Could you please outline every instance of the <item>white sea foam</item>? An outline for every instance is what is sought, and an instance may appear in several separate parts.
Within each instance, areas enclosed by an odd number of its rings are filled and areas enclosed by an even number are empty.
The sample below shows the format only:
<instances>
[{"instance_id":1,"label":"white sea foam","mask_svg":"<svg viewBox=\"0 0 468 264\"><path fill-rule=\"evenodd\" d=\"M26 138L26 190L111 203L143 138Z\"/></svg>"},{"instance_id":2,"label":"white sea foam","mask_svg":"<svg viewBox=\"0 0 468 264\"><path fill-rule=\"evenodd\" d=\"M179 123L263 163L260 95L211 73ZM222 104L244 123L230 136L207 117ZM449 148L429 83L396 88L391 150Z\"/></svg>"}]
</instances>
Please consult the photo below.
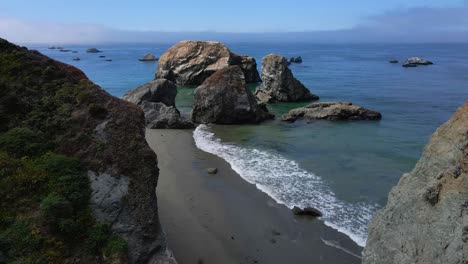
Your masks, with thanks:
<instances>
[{"instance_id":1,"label":"white sea foam","mask_svg":"<svg viewBox=\"0 0 468 264\"><path fill-rule=\"evenodd\" d=\"M232 144L224 143L212 133L206 125L201 125L196 128L193 135L197 148L220 157L227 161L239 175L251 184L255 184L257 188L266 193L278 202L291 208L295 206L304 207L311 206L319 209L325 214L322 218L327 225L347 235L361 246L365 245L367 234L367 225L372 215L376 209L375 205L361 203L355 204L339 200L329 186L319 177L301 168L295 161L287 159L276 153Z\"/></svg>"}]
</instances>

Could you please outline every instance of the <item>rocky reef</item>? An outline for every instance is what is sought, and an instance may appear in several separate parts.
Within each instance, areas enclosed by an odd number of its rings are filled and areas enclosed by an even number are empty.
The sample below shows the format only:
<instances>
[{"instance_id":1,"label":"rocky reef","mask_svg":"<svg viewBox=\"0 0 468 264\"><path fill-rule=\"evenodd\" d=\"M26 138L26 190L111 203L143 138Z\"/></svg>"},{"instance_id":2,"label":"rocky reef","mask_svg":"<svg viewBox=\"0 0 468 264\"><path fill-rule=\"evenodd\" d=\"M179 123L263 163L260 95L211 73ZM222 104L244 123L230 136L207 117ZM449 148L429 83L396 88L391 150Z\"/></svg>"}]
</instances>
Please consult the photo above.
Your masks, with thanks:
<instances>
[{"instance_id":1,"label":"rocky reef","mask_svg":"<svg viewBox=\"0 0 468 264\"><path fill-rule=\"evenodd\" d=\"M300 118L309 119L344 120L380 120L382 116L378 112L360 107L353 104L349 102L320 102L318 103L313 103L304 107L293 109L287 113L282 116L282 121L293 122Z\"/></svg>"},{"instance_id":2,"label":"rocky reef","mask_svg":"<svg viewBox=\"0 0 468 264\"><path fill-rule=\"evenodd\" d=\"M168 50L159 58L158 67L156 74L156 78L163 78L174 82L179 85L200 85L209 77L217 71L232 65L239 65L243 71L246 83L252 83L261 82L257 69L257 65L255 59L251 57L238 55L230 51L223 43L211 41L182 41L172 47Z\"/></svg>"},{"instance_id":3,"label":"rocky reef","mask_svg":"<svg viewBox=\"0 0 468 264\"><path fill-rule=\"evenodd\" d=\"M171 81L164 79L156 79L145 84L126 93L122 98L141 107L145 114L146 126L153 129L163 129L167 128L180 129L194 128L194 124L188 120L182 117L175 105L175 100L177 93L177 86Z\"/></svg>"},{"instance_id":4,"label":"rocky reef","mask_svg":"<svg viewBox=\"0 0 468 264\"><path fill-rule=\"evenodd\" d=\"M289 102L300 101L317 100L320 98L313 94L299 81L294 77L288 66L289 64L288 60L284 57L273 54L269 54L262 59L262 79L264 83L264 86L256 90L255 94L258 100L263 103L278 102Z\"/></svg>"},{"instance_id":5,"label":"rocky reef","mask_svg":"<svg viewBox=\"0 0 468 264\"><path fill-rule=\"evenodd\" d=\"M247 88L244 73L239 65L227 67L219 70L208 78L204 83L195 90L194 105L192 115L192 121L199 123L233 124L252 123L257 123L273 117L267 110L265 105L259 105L256 100L252 92Z\"/></svg>"},{"instance_id":6,"label":"rocky reef","mask_svg":"<svg viewBox=\"0 0 468 264\"><path fill-rule=\"evenodd\" d=\"M366 247L363 253L363 264L415 263L467 263L468 259L467 245L468 239L468 103L464 103L447 122L437 129L432 136L415 168L409 174L404 174L397 185L390 192L387 205L374 216L369 226L369 234Z\"/></svg>"},{"instance_id":7,"label":"rocky reef","mask_svg":"<svg viewBox=\"0 0 468 264\"><path fill-rule=\"evenodd\" d=\"M416 67L422 65L426 66L427 65L431 65L434 63L430 61L423 58L417 57L409 57L402 65L402 67L406 67L404 68L411 67Z\"/></svg>"},{"instance_id":8,"label":"rocky reef","mask_svg":"<svg viewBox=\"0 0 468 264\"><path fill-rule=\"evenodd\" d=\"M35 51L31 51L0 39L0 151L2 167L0 174L1 209L0 218L0 261L14 261L25 262L41 260L45 263L175 263L167 248L158 217L158 209L155 191L159 175L156 156L146 143L144 135L145 119L140 107L112 96L90 81L83 72L72 66L55 61Z\"/></svg>"}]
</instances>

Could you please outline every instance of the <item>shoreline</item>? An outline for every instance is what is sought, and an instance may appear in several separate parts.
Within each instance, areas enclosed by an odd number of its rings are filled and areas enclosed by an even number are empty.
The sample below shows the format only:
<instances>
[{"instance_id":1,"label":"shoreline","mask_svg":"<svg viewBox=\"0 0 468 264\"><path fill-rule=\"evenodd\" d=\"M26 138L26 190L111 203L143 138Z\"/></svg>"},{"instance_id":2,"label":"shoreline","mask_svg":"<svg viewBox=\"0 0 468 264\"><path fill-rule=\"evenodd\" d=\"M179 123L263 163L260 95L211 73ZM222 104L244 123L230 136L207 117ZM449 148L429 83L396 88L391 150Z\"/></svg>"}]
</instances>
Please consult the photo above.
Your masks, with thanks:
<instances>
[{"instance_id":1,"label":"shoreline","mask_svg":"<svg viewBox=\"0 0 468 264\"><path fill-rule=\"evenodd\" d=\"M158 156L158 165L160 169L160 176L157 191L161 225L166 233L169 246L180 264L191 263L360 263L362 248L347 236L328 226L320 220L294 216L289 208L277 202L238 175L225 160L198 149L195 145L192 130L156 130L146 129L146 139ZM214 167L218 169L218 173L213 175L207 173L206 168Z\"/></svg>"}]
</instances>

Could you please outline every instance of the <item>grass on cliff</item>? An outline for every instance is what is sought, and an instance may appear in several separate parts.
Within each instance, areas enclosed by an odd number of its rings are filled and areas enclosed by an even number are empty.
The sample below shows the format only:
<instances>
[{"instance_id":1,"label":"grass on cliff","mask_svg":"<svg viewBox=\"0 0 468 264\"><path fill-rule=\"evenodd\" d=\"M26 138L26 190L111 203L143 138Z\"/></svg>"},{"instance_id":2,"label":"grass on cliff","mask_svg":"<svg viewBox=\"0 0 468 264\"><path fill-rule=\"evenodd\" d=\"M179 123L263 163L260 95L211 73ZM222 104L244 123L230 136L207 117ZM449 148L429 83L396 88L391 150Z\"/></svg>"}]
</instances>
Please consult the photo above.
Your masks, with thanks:
<instances>
[{"instance_id":1,"label":"grass on cliff","mask_svg":"<svg viewBox=\"0 0 468 264\"><path fill-rule=\"evenodd\" d=\"M67 76L57 65L42 59L34 59L34 55L24 49L19 48L0 39L0 232L0 263L103 263L110 262L117 257L126 257L127 245L123 239L112 235L109 226L95 221L90 208L91 187L85 169L78 159L57 154L53 152L72 125L70 121L72 110L83 103L88 95L83 86L87 84L73 80L73 76ZM88 106L90 115L103 115L104 110L97 106Z\"/></svg>"}]
</instances>

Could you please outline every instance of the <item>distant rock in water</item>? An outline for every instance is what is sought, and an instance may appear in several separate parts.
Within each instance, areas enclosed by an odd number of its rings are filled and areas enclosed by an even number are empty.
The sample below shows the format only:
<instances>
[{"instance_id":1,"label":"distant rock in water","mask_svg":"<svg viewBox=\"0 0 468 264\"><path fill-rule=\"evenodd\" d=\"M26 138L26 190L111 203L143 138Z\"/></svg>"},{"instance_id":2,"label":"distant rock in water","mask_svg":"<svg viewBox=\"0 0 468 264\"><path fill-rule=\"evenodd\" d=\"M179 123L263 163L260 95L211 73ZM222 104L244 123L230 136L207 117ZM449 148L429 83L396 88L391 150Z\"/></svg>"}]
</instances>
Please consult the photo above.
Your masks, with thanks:
<instances>
[{"instance_id":1,"label":"distant rock in water","mask_svg":"<svg viewBox=\"0 0 468 264\"><path fill-rule=\"evenodd\" d=\"M416 67L420 65L431 65L434 63L423 58L417 57L410 57L404 62L402 66L405 67Z\"/></svg>"},{"instance_id":2,"label":"distant rock in water","mask_svg":"<svg viewBox=\"0 0 468 264\"><path fill-rule=\"evenodd\" d=\"M354 105L349 102L320 102L318 103L313 103L304 107L290 110L289 112L282 116L282 121L293 122L300 118L309 119L344 120L379 120L382 118L381 114L375 111L363 108L359 106Z\"/></svg>"},{"instance_id":3,"label":"distant rock in water","mask_svg":"<svg viewBox=\"0 0 468 264\"><path fill-rule=\"evenodd\" d=\"M72 51L72 53L78 53L78 51Z\"/></svg>"},{"instance_id":4,"label":"distant rock in water","mask_svg":"<svg viewBox=\"0 0 468 264\"><path fill-rule=\"evenodd\" d=\"M192 121L198 123L233 124L256 123L273 118L273 115L269 113L265 106L259 105L251 91L247 87L244 75L240 66L235 65L224 68L211 75L201 86L195 89L194 104L192 115Z\"/></svg>"},{"instance_id":5,"label":"distant rock in water","mask_svg":"<svg viewBox=\"0 0 468 264\"><path fill-rule=\"evenodd\" d=\"M105 58L107 56L101 55L100 54L99 58Z\"/></svg>"},{"instance_id":6,"label":"distant rock in water","mask_svg":"<svg viewBox=\"0 0 468 264\"><path fill-rule=\"evenodd\" d=\"M239 65L243 71L246 83L252 83L261 82L257 69L257 65L255 59L251 57L238 55L230 51L223 43L211 41L182 41L168 49L159 59L158 67L156 75L156 78L164 78L172 81L180 85L200 85L209 77L217 71L232 65Z\"/></svg>"},{"instance_id":7,"label":"distant rock in water","mask_svg":"<svg viewBox=\"0 0 468 264\"><path fill-rule=\"evenodd\" d=\"M106 59L105 61L111 62L113 60L111 59Z\"/></svg>"},{"instance_id":8,"label":"distant rock in water","mask_svg":"<svg viewBox=\"0 0 468 264\"><path fill-rule=\"evenodd\" d=\"M177 86L171 81L164 79L157 79L126 93L123 97L124 100L128 101L140 106L143 110L145 114L146 124L147 128L159 129L159 128L163 129L167 128L180 129L192 128L194 127L193 123L180 116L180 112L175 108L175 100L177 93Z\"/></svg>"},{"instance_id":9,"label":"distant rock in water","mask_svg":"<svg viewBox=\"0 0 468 264\"><path fill-rule=\"evenodd\" d=\"M74 61L78 61L82 60L78 57L73 58Z\"/></svg>"},{"instance_id":10,"label":"distant rock in water","mask_svg":"<svg viewBox=\"0 0 468 264\"><path fill-rule=\"evenodd\" d=\"M468 259L467 249L468 233L468 102L465 102L447 122L437 129L426 146L420 159L411 172L403 175L395 188L390 192L386 206L375 214L369 226L369 233L367 243L363 253L363 264L426 263L467 263Z\"/></svg>"},{"instance_id":11,"label":"distant rock in water","mask_svg":"<svg viewBox=\"0 0 468 264\"><path fill-rule=\"evenodd\" d=\"M143 61L156 61L159 59L153 55L154 54L149 53L143 56L143 57L138 60Z\"/></svg>"},{"instance_id":12,"label":"distant rock in water","mask_svg":"<svg viewBox=\"0 0 468 264\"><path fill-rule=\"evenodd\" d=\"M96 48L90 48L85 52L90 53L96 53L103 52L101 51Z\"/></svg>"},{"instance_id":13,"label":"distant rock in water","mask_svg":"<svg viewBox=\"0 0 468 264\"><path fill-rule=\"evenodd\" d=\"M258 100L264 103L277 102L289 102L300 101L317 100L320 98L313 94L299 81L294 77L291 71L288 67L288 62L286 58L275 54L266 55L262 60L262 79L264 83L264 87L257 89L256 94Z\"/></svg>"},{"instance_id":14,"label":"distant rock in water","mask_svg":"<svg viewBox=\"0 0 468 264\"><path fill-rule=\"evenodd\" d=\"M395 59L391 60L390 59L389 63L395 64L399 63L399 61Z\"/></svg>"},{"instance_id":15,"label":"distant rock in water","mask_svg":"<svg viewBox=\"0 0 468 264\"><path fill-rule=\"evenodd\" d=\"M303 61L302 57L300 56L296 57L291 57L289 60L290 63L302 63Z\"/></svg>"}]
</instances>

